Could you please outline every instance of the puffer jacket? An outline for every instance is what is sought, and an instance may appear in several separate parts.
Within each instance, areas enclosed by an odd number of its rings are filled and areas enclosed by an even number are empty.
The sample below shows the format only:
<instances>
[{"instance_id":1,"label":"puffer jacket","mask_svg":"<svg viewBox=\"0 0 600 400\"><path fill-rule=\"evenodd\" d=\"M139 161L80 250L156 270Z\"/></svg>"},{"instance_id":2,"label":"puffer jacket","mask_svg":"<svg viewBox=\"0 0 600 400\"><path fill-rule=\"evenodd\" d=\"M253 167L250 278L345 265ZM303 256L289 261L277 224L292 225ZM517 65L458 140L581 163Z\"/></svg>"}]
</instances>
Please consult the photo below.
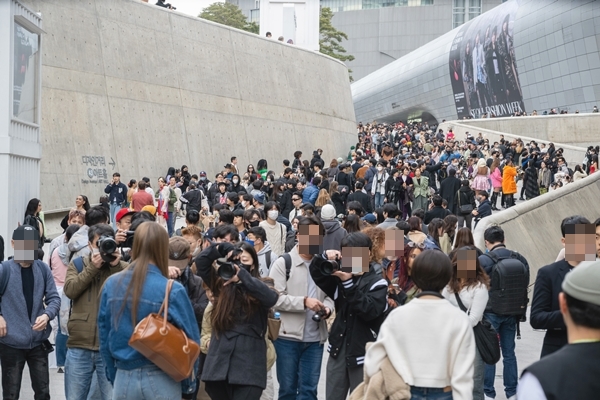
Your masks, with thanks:
<instances>
[{"instance_id":1,"label":"puffer jacket","mask_svg":"<svg viewBox=\"0 0 600 400\"><path fill-rule=\"evenodd\" d=\"M97 319L100 302L100 294L105 281L112 275L120 272L127 267L128 263L122 261L114 267L106 264L99 269L94 266L91 260L91 254L83 258L83 269L80 274L74 264L74 257L68 267L63 290L66 296L72 300L72 307L68 325L69 338L67 342L67 348L79 348L98 351L100 346L97 323Z\"/></svg>"},{"instance_id":2,"label":"puffer jacket","mask_svg":"<svg viewBox=\"0 0 600 400\"><path fill-rule=\"evenodd\" d=\"M513 194L517 193L517 185L515 179L517 172L516 168L513 166L508 166L508 165L503 168L502 185L502 190L503 194Z\"/></svg>"}]
</instances>

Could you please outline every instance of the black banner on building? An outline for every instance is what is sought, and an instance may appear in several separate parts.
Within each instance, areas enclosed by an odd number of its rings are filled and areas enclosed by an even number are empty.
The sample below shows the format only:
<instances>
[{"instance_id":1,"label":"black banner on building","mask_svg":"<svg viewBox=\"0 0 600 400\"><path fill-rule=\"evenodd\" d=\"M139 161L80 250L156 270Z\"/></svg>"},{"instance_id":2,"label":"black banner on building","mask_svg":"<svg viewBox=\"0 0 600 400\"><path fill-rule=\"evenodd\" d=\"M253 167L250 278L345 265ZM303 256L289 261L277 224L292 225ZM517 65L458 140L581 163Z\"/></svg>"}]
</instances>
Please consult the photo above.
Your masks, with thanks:
<instances>
[{"instance_id":1,"label":"black banner on building","mask_svg":"<svg viewBox=\"0 0 600 400\"><path fill-rule=\"evenodd\" d=\"M462 119L470 117L479 118L484 115L500 117L512 115L517 112L525 112L521 89L518 77L513 42L513 26L519 5L516 0L511 0L476 18L466 23L459 30L453 42L449 55L449 67L454 97L458 118Z\"/></svg>"}]
</instances>

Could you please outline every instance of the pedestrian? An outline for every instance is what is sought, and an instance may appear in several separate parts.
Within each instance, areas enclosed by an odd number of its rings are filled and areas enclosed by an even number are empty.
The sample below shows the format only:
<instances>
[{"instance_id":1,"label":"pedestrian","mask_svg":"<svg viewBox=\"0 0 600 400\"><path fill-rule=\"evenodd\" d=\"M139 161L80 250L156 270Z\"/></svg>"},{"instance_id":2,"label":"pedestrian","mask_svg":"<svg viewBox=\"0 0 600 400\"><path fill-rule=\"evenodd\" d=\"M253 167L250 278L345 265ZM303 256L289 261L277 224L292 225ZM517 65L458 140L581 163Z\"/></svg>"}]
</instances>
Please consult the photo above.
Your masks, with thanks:
<instances>
[{"instance_id":1,"label":"pedestrian","mask_svg":"<svg viewBox=\"0 0 600 400\"><path fill-rule=\"evenodd\" d=\"M517 183L516 185L517 170L512 159L513 158L508 158L504 167L502 171L502 190L504 203L507 209L515 205L515 201L514 196L517 192Z\"/></svg>"},{"instance_id":2,"label":"pedestrian","mask_svg":"<svg viewBox=\"0 0 600 400\"><path fill-rule=\"evenodd\" d=\"M112 182L105 187L104 191L108 196L108 200L110 207L110 222L115 230L116 226L115 216L119 209L123 207L127 200L127 196L128 190L127 186L120 181L120 172L114 172L112 178L113 176Z\"/></svg>"},{"instance_id":3,"label":"pedestrian","mask_svg":"<svg viewBox=\"0 0 600 400\"><path fill-rule=\"evenodd\" d=\"M45 226L40 214L42 211L42 204L40 200L36 198L32 198L28 203L25 213L23 221L23 225L27 225L33 227L38 233L38 248L41 249L43 248L45 241Z\"/></svg>"},{"instance_id":4,"label":"pedestrian","mask_svg":"<svg viewBox=\"0 0 600 400\"><path fill-rule=\"evenodd\" d=\"M540 195L540 190L538 182L538 178L539 176L533 160L530 160L524 174L523 179L523 185L525 188L525 198L528 200L536 197Z\"/></svg>"},{"instance_id":5,"label":"pedestrian","mask_svg":"<svg viewBox=\"0 0 600 400\"><path fill-rule=\"evenodd\" d=\"M183 394L192 394L195 389L195 379L187 378L181 382L177 382L147 358L130 346L129 341L135 328L142 319L153 313L158 313L163 303L168 281L169 238L167 232L159 225L153 222L143 222L136 228L131 255L132 266L121 273L109 277L104 284L99 301L98 320L98 328L100 351L105 369L106 378L113 386L113 398L141 399L148 398L181 399ZM168 309L169 322L183 331L189 340L198 343L200 339L198 327L192 306L185 289L179 282L174 282L170 291Z\"/></svg>"},{"instance_id":6,"label":"pedestrian","mask_svg":"<svg viewBox=\"0 0 600 400\"><path fill-rule=\"evenodd\" d=\"M467 228L471 229L472 225L473 210L476 210L475 194L474 190L469 186L469 180L463 180L461 188L457 191L456 196L457 209L458 227L460 228L466 225Z\"/></svg>"}]
</instances>

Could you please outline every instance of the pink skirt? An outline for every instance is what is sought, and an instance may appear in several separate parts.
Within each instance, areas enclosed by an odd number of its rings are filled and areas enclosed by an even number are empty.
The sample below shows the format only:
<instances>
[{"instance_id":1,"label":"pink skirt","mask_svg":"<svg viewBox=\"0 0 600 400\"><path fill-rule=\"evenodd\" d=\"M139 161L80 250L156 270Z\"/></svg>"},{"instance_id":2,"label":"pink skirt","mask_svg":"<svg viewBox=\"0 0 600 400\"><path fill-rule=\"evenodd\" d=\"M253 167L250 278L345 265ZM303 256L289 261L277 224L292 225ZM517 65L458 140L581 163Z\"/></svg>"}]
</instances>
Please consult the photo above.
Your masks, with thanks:
<instances>
[{"instance_id":1,"label":"pink skirt","mask_svg":"<svg viewBox=\"0 0 600 400\"><path fill-rule=\"evenodd\" d=\"M477 190L484 191L488 191L490 188L490 184L489 180L487 176L479 175L477 175L473 180L472 184L471 185L472 189Z\"/></svg>"}]
</instances>

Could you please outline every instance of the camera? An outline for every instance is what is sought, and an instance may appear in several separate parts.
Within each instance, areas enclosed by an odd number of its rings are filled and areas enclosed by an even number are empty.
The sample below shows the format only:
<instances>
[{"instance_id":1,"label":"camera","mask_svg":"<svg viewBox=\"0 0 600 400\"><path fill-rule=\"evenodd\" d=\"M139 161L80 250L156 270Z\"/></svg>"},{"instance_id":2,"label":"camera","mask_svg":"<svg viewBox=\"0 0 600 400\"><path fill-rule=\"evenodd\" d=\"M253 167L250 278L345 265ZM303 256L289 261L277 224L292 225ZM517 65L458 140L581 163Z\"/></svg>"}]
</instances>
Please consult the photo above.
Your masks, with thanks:
<instances>
[{"instance_id":1,"label":"camera","mask_svg":"<svg viewBox=\"0 0 600 400\"><path fill-rule=\"evenodd\" d=\"M221 258L217 259L217 263L218 267L217 272L219 276L224 280L227 281L231 279L236 275L236 271L235 267L236 265L241 268L243 266L239 260L234 260L234 258L242 253L242 249L235 249L232 253L231 257L226 259L227 258Z\"/></svg>"},{"instance_id":2,"label":"camera","mask_svg":"<svg viewBox=\"0 0 600 400\"><path fill-rule=\"evenodd\" d=\"M123 243L121 247L126 248L132 248L133 246L134 238L134 234L135 232L130 230L126 232L126 239Z\"/></svg>"},{"instance_id":3,"label":"camera","mask_svg":"<svg viewBox=\"0 0 600 400\"><path fill-rule=\"evenodd\" d=\"M318 323L326 316L326 313L324 309L322 309L320 310L312 316L312 320Z\"/></svg>"},{"instance_id":4,"label":"camera","mask_svg":"<svg viewBox=\"0 0 600 400\"><path fill-rule=\"evenodd\" d=\"M106 262L113 262L116 258L112 254L117 251L118 245L114 238L109 236L101 236L97 242L97 246L100 252L102 259Z\"/></svg>"},{"instance_id":5,"label":"camera","mask_svg":"<svg viewBox=\"0 0 600 400\"><path fill-rule=\"evenodd\" d=\"M324 275L331 275L336 271L340 271L339 258L337 256L335 260L325 260L321 263L320 268L321 273Z\"/></svg>"}]
</instances>

